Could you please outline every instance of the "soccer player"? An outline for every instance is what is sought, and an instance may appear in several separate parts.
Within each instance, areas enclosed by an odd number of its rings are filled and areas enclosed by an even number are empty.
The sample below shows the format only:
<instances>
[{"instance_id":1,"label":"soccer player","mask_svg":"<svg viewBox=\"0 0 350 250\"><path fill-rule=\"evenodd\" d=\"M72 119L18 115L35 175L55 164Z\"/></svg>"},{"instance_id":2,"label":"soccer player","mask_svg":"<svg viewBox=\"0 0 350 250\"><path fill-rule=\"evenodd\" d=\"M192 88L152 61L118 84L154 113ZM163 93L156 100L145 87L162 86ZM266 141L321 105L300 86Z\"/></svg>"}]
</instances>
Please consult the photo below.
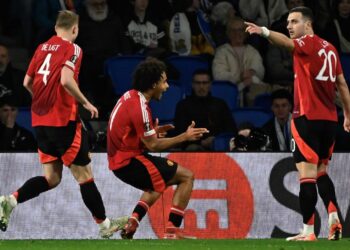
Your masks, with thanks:
<instances>
[{"instance_id":1,"label":"soccer player","mask_svg":"<svg viewBox=\"0 0 350 250\"><path fill-rule=\"evenodd\" d=\"M164 238L176 239L182 237L179 227L182 222L184 211L189 201L194 180L193 173L189 170L168 159L150 155L145 151L162 151L185 141L192 141L200 139L204 133L210 132L205 128L195 128L195 122L191 123L185 132L175 137L169 138L162 137L163 133L174 127L170 125L158 126L158 122L153 123L151 112L148 104L151 99L159 100L168 87L165 64L156 59L149 59L139 64L134 74L133 89L125 93L118 101L111 114L107 131L107 147L109 167L117 178L134 187L144 191L134 209L130 218L121 233L123 239L132 239L140 222L147 212L168 186L177 185L173 198L169 216L165 231Z\"/></svg>"},{"instance_id":2,"label":"soccer player","mask_svg":"<svg viewBox=\"0 0 350 250\"><path fill-rule=\"evenodd\" d=\"M329 240L337 240L341 238L342 228L338 215L338 206L336 198L334 185L327 173L328 162L332 154L336 132L337 118L337 111L334 103L336 87L339 92L343 103L344 113L344 128L348 133L350 129L350 99L348 87L344 78L338 54L333 45L314 34L312 25L313 19L312 11L306 7L297 7L290 10L287 22L287 28L290 34L290 38L280 33L271 31L264 27L260 27L252 23L246 22L247 26L246 31L252 34L258 34L266 38L273 44L284 47L293 54L295 76L294 85L294 105L292 125L292 133L294 141L293 155L300 178L300 190L299 195L300 207L303 218L303 231L298 235L287 238L287 241L313 241L317 239L314 233L314 213L317 200L317 189L326 207L329 217Z\"/></svg>"},{"instance_id":3,"label":"soccer player","mask_svg":"<svg viewBox=\"0 0 350 250\"><path fill-rule=\"evenodd\" d=\"M18 203L22 203L35 197L42 193L54 188L61 182L63 165L68 166L76 180L79 184L83 201L99 225L99 232L101 237L108 238L125 224L127 219L113 220L106 218L104 205L100 194L95 184L90 164L89 152L86 132L83 128L77 113L77 102L83 105L83 107L91 113L91 118L98 117L98 110L87 100L78 88L78 75L82 58L82 51L74 42L78 34L78 15L69 11L61 11L58 15L55 28L57 34L44 43L38 46L30 64L23 84L32 95L32 124L37 135L39 158L43 165L44 175L31 178L13 194L0 197L0 230L6 231L12 211Z\"/></svg>"}]
</instances>

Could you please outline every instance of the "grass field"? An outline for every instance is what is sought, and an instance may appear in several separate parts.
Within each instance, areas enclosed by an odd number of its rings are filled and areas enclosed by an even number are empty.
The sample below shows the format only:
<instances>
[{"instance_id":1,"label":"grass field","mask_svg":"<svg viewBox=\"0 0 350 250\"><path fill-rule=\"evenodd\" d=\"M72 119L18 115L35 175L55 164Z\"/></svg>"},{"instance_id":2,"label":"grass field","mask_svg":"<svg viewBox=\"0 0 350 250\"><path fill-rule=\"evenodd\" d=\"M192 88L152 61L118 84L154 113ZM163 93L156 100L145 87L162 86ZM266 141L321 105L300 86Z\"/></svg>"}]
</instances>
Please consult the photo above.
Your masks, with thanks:
<instances>
[{"instance_id":1,"label":"grass field","mask_svg":"<svg viewBox=\"0 0 350 250\"><path fill-rule=\"evenodd\" d=\"M11 250L93 250L121 250L125 249L130 250L158 250L162 249L169 250L226 250L231 250L235 249L240 250L258 250L262 249L275 250L311 250L315 249L328 250L334 249L339 250L350 250L350 239L345 239L335 242L331 242L324 239L319 240L316 242L287 242L281 239L269 239L257 240L252 240L170 240L132 240L128 241L118 240L0 240L0 250Z\"/></svg>"}]
</instances>

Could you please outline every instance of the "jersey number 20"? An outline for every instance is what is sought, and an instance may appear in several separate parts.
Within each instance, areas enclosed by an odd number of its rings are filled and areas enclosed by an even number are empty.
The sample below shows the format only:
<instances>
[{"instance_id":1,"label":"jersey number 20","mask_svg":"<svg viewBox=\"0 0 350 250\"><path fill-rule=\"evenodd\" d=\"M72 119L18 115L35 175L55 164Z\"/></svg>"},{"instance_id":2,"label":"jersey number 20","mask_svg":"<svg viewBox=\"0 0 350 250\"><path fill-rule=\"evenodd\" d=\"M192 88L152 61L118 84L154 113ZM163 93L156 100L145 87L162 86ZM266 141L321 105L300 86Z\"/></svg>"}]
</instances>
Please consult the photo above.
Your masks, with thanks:
<instances>
[{"instance_id":1,"label":"jersey number 20","mask_svg":"<svg viewBox=\"0 0 350 250\"><path fill-rule=\"evenodd\" d=\"M316 80L323 81L328 81L329 77L331 81L331 82L335 82L336 78L335 72L333 75L332 58L334 58L335 64L336 66L337 62L337 59L335 53L332 51L328 51L328 53L324 50L326 49L320 49L318 53L319 56L324 58L323 63L323 65L321 69L316 77ZM326 69L328 63L328 76L327 74Z\"/></svg>"}]
</instances>

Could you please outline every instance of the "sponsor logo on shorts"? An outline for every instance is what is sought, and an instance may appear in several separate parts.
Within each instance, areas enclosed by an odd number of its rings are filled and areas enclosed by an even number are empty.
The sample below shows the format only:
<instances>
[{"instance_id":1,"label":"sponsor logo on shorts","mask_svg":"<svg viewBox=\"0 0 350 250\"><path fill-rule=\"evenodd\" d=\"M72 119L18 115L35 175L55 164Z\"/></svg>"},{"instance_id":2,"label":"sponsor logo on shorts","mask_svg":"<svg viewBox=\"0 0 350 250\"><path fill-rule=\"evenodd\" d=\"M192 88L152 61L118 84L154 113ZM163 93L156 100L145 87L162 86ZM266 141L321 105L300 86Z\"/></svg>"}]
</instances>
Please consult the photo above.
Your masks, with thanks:
<instances>
[{"instance_id":1,"label":"sponsor logo on shorts","mask_svg":"<svg viewBox=\"0 0 350 250\"><path fill-rule=\"evenodd\" d=\"M169 167L174 166L174 162L169 160L167 160L168 167L169 166L171 166Z\"/></svg>"}]
</instances>

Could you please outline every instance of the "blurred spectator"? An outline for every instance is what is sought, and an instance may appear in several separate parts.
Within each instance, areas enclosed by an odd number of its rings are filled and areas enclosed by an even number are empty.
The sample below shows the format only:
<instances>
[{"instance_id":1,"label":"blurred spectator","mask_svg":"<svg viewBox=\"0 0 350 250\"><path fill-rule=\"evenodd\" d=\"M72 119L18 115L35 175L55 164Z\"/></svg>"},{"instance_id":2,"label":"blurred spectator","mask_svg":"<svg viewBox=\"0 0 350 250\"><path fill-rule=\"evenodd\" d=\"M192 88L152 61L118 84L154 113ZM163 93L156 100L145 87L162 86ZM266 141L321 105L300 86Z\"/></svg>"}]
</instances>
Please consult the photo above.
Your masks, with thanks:
<instances>
[{"instance_id":1,"label":"blurred spectator","mask_svg":"<svg viewBox=\"0 0 350 250\"><path fill-rule=\"evenodd\" d=\"M16 101L13 96L8 96L6 97L0 98L0 151L4 152L13 151L17 151L21 152L26 151L33 152L37 150L37 144L32 133L24 128L15 123L18 112Z\"/></svg>"},{"instance_id":2,"label":"blurred spectator","mask_svg":"<svg viewBox=\"0 0 350 250\"><path fill-rule=\"evenodd\" d=\"M287 19L289 14L289 10L290 10L296 7L303 6L304 6L304 0L285 0L285 3L287 8L285 12L279 19L272 23L271 28L273 30L284 34L288 36L289 36L289 34L287 28Z\"/></svg>"},{"instance_id":3,"label":"blurred spectator","mask_svg":"<svg viewBox=\"0 0 350 250\"><path fill-rule=\"evenodd\" d=\"M280 89L273 92L271 96L272 102L271 110L275 116L262 127L263 131L270 137L271 141L271 147L273 151L290 151L291 139L292 139L291 132L291 125L292 113L291 115L292 107L292 97L288 90Z\"/></svg>"},{"instance_id":4,"label":"blurred spectator","mask_svg":"<svg viewBox=\"0 0 350 250\"><path fill-rule=\"evenodd\" d=\"M203 136L203 138L199 141L187 143L183 145L183 149L187 151L208 151L212 149L212 144L215 136L221 133L228 132L236 132L236 125L232 117L230 110L224 100L211 96L210 92L211 84L211 77L209 71L205 70L196 70L193 75L192 90L192 94L177 104L174 121L175 129L176 134L180 134L183 129L186 129L193 120L196 124L196 127L206 127L209 131L209 133Z\"/></svg>"},{"instance_id":5,"label":"blurred spectator","mask_svg":"<svg viewBox=\"0 0 350 250\"><path fill-rule=\"evenodd\" d=\"M226 26L229 20L233 18L236 14L237 11L236 11L231 3L226 1L222 1L224 2L220 2L213 6L210 17L211 21L212 29L212 37L216 47L218 47L228 42L226 32Z\"/></svg>"},{"instance_id":6,"label":"blurred spectator","mask_svg":"<svg viewBox=\"0 0 350 250\"><path fill-rule=\"evenodd\" d=\"M255 98L258 95L269 91L270 86L269 86L261 81L264 77L265 70L263 65L262 58L257 50L250 45L246 44L247 33L245 31L245 25L243 20L237 17L235 17L228 22L226 30L229 42L219 47L216 51L214 58L212 67L215 80L225 80L237 85L240 92L241 106L252 106Z\"/></svg>"},{"instance_id":7,"label":"blurred spectator","mask_svg":"<svg viewBox=\"0 0 350 250\"><path fill-rule=\"evenodd\" d=\"M25 47L29 48L31 44L32 28L32 23L31 8L33 0L18 0L14 1L0 1L0 43L8 46L15 47Z\"/></svg>"},{"instance_id":8,"label":"blurred spectator","mask_svg":"<svg viewBox=\"0 0 350 250\"><path fill-rule=\"evenodd\" d=\"M34 24L36 32L34 45L33 47L45 41L53 35L55 34L54 28L57 16L60 10L70 10L75 12L79 12L82 6L84 0L35 0L33 7L33 16Z\"/></svg>"},{"instance_id":9,"label":"blurred spectator","mask_svg":"<svg viewBox=\"0 0 350 250\"><path fill-rule=\"evenodd\" d=\"M312 9L314 16L314 20L313 24L315 32L321 34L325 31L326 24L330 21L331 21L331 13L332 15L331 7L331 3L335 0L304 0L306 6Z\"/></svg>"},{"instance_id":10,"label":"blurred spectator","mask_svg":"<svg viewBox=\"0 0 350 250\"><path fill-rule=\"evenodd\" d=\"M200 8L200 0L183 0L181 1L177 1L174 3L175 7L174 8L176 12L172 18L170 23L169 34L171 46L173 52L182 55L198 55L202 54L213 55L214 51L213 45L211 39L209 35L210 26L209 21L206 17L204 12Z\"/></svg>"},{"instance_id":11,"label":"blurred spectator","mask_svg":"<svg viewBox=\"0 0 350 250\"><path fill-rule=\"evenodd\" d=\"M107 120L110 112L113 108L116 98L112 85L104 75L104 62L107 58L128 52L127 40L123 33L122 25L119 18L109 7L106 0L85 0L85 10L81 12L79 23L79 33L76 42L84 51L79 79L82 82L81 89L93 102L98 108L100 112L100 118Z\"/></svg>"},{"instance_id":12,"label":"blurred spectator","mask_svg":"<svg viewBox=\"0 0 350 250\"><path fill-rule=\"evenodd\" d=\"M31 102L31 98L29 94L23 86L23 81L25 72L15 68L11 64L7 47L0 45L0 98L9 95L11 95L19 101L19 106L29 106Z\"/></svg>"},{"instance_id":13,"label":"blurred spectator","mask_svg":"<svg viewBox=\"0 0 350 250\"><path fill-rule=\"evenodd\" d=\"M336 0L333 4L334 18L328 22L322 36L336 47L339 52L346 53L350 53L350 0Z\"/></svg>"},{"instance_id":14,"label":"blurred spectator","mask_svg":"<svg viewBox=\"0 0 350 250\"><path fill-rule=\"evenodd\" d=\"M282 48L269 44L268 49L266 53L266 73L268 81L272 84L275 84L285 86L292 88L294 80L293 64L292 57L291 53ZM284 34L289 37L289 33L287 29L287 18L290 12L286 12L279 20L275 22L271 25L271 29L275 31L280 32ZM295 7L304 6L304 0L286 0L286 5L289 11L290 10Z\"/></svg>"},{"instance_id":15,"label":"blurred spectator","mask_svg":"<svg viewBox=\"0 0 350 250\"><path fill-rule=\"evenodd\" d=\"M256 151L270 151L270 144L271 144L269 136L266 134L259 128L254 127L251 123L244 123L239 126L237 136L230 139L229 145L230 151Z\"/></svg>"},{"instance_id":16,"label":"blurred spectator","mask_svg":"<svg viewBox=\"0 0 350 250\"><path fill-rule=\"evenodd\" d=\"M239 3L239 8L242 18L246 20L252 21L260 26L265 26L269 28L272 23L280 18L283 14L287 12L287 8L283 0L270 0L266 1L248 0L240 0Z\"/></svg>"},{"instance_id":17,"label":"blurred spectator","mask_svg":"<svg viewBox=\"0 0 350 250\"><path fill-rule=\"evenodd\" d=\"M149 4L149 0L130 0L132 7L131 13L125 13L123 17L123 22L126 30L126 34L129 39L132 48L132 52L142 54L158 57L162 57L167 51L168 45L168 41L165 33L160 24L160 19L152 15L148 8Z\"/></svg>"},{"instance_id":18,"label":"blurred spectator","mask_svg":"<svg viewBox=\"0 0 350 250\"><path fill-rule=\"evenodd\" d=\"M273 85L278 85L286 87L292 89L294 80L293 59L291 53L288 51L279 47L269 44L265 59L266 59L266 69L267 81Z\"/></svg>"}]
</instances>

